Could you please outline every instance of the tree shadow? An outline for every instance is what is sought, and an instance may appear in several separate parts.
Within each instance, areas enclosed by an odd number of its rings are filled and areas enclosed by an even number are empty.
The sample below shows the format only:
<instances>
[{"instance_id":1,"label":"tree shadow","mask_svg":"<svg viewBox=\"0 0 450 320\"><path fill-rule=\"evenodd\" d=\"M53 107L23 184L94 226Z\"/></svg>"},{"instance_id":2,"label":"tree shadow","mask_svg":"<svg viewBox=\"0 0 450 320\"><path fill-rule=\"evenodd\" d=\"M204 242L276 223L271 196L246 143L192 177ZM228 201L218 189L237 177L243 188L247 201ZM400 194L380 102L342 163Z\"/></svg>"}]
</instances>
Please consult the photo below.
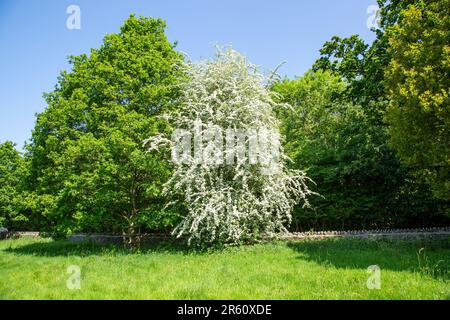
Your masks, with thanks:
<instances>
[{"instance_id":1,"label":"tree shadow","mask_svg":"<svg viewBox=\"0 0 450 320\"><path fill-rule=\"evenodd\" d=\"M93 242L84 242L76 243L65 240L56 240L58 241L49 240L16 245L12 245L2 250L5 252L20 255L30 255L47 257L70 256L76 256L85 257L89 256L116 255L143 254L156 253L179 253L183 254L196 253L205 253L211 251L190 247L185 243L179 241L169 240L164 240L143 244L139 248L131 249L122 245L110 244L101 244Z\"/></svg>"},{"instance_id":2,"label":"tree shadow","mask_svg":"<svg viewBox=\"0 0 450 320\"><path fill-rule=\"evenodd\" d=\"M417 272L437 278L449 279L450 242L446 239L438 240L379 240L337 238L333 239L289 241L285 244L299 255L295 258L317 263L321 265L345 269L361 269L365 270L372 265L377 265L383 270ZM162 253L191 254L208 254L223 251L225 247L200 248L190 247L184 241L164 240L143 245L137 249L128 249L120 245L108 244L100 244L92 242L75 243L64 240L53 241L48 239L30 242L18 243L10 243L9 247L4 248L3 252L19 255L29 255L46 257L73 256L85 257L90 256L120 255Z\"/></svg>"},{"instance_id":3,"label":"tree shadow","mask_svg":"<svg viewBox=\"0 0 450 320\"><path fill-rule=\"evenodd\" d=\"M449 239L439 239L431 240L429 239L413 240L363 239L335 238L333 239L313 240L291 241L287 243L288 247L292 249L299 254L297 258L302 260L311 261L324 266L330 266L345 269L362 269L366 270L370 265L377 265L383 270L417 272L437 278L448 280L450 275L449 264L450 266L450 244Z\"/></svg>"}]
</instances>

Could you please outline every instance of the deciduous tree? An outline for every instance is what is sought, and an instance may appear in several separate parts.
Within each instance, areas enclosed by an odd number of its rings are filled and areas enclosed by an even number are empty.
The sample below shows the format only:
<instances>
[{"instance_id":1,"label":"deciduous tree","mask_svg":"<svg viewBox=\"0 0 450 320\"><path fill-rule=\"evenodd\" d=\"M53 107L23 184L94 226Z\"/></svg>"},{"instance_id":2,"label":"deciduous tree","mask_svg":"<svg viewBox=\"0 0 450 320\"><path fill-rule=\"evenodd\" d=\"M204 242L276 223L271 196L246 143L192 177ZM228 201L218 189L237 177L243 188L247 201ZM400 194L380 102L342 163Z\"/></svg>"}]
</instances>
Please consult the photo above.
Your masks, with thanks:
<instances>
[{"instance_id":1,"label":"deciduous tree","mask_svg":"<svg viewBox=\"0 0 450 320\"><path fill-rule=\"evenodd\" d=\"M183 59L164 34L165 22L159 19L132 16L126 20L119 33L106 35L100 49L92 49L89 55L71 56L72 71L61 73L55 90L45 95L48 106L38 117L28 149L31 160L31 184L37 195L46 200L43 215L48 219L50 232L57 234L79 231L123 232L130 244L137 242L140 227L148 229L169 227L173 222L173 214L163 211L164 200L161 194L162 185L170 174L167 163L158 156L147 153L141 142L148 136L167 129L167 122L157 117L163 110L176 107L174 102L178 94L177 84L180 77L178 66Z\"/></svg>"},{"instance_id":2,"label":"deciduous tree","mask_svg":"<svg viewBox=\"0 0 450 320\"><path fill-rule=\"evenodd\" d=\"M273 100L273 96L267 88L267 79L242 55L231 49L218 51L216 59L187 65L185 69L190 78L184 84L180 104L180 109L168 116L174 127L185 130L186 136L197 134L207 140L200 154L194 152L199 150L193 141L194 154L188 152L187 161L176 164L173 175L166 185L165 190L174 196L180 195L187 209L187 213L173 232L179 236L188 236L189 241L199 244L224 243L236 243L242 241L259 239L263 236L285 231L291 220L291 209L298 201L308 206L308 197L313 193L307 186L308 179L304 172L291 170L286 167L286 158L280 145L279 124L273 109L286 106ZM206 149L211 147L211 131L213 135L228 131L226 142L219 135L219 143L212 149ZM151 149L156 148L161 142L168 142L166 137L154 137L149 140ZM259 147L252 149L252 143L256 143ZM253 134L239 136L240 132ZM216 137L212 141L217 142Z\"/></svg>"},{"instance_id":3,"label":"deciduous tree","mask_svg":"<svg viewBox=\"0 0 450 320\"><path fill-rule=\"evenodd\" d=\"M392 144L398 152L402 160L420 176L432 186L434 194L439 198L450 200L450 0L432 0L410 7L402 12L398 23L388 29L390 62L386 69L386 81L389 94L390 102L386 115Z\"/></svg>"}]
</instances>

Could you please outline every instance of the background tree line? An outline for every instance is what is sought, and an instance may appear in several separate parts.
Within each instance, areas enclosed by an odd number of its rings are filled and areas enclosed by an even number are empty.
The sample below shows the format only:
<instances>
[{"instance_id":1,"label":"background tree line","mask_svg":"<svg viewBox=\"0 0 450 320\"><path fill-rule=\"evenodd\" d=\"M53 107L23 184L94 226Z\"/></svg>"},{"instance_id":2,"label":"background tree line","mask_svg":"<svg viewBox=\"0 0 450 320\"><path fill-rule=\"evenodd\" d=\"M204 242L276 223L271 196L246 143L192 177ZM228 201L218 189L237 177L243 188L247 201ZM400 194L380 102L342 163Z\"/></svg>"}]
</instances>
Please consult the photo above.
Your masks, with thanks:
<instances>
[{"instance_id":1,"label":"background tree line","mask_svg":"<svg viewBox=\"0 0 450 320\"><path fill-rule=\"evenodd\" d=\"M450 215L450 129L449 77L450 63L450 0L418 1L380 0L380 28L374 30L377 39L369 45L356 35L346 38L334 37L323 45L320 57L306 74L295 79L283 79L270 87L282 102L289 102L294 108L278 112L286 151L293 161L293 169L307 169L309 175L318 184L313 189L323 196L312 199L313 209L295 208L291 230L409 227L448 224ZM37 116L35 128L23 154L19 153L11 142L0 144L0 224L11 229L42 230L59 237L71 232L107 232L122 233L131 239L143 231L164 231L172 229L185 213L184 208L166 209L162 186L173 170L164 157L147 152L142 142L153 134L171 131L170 123L157 116L170 109L176 109L180 81L186 76L179 68L184 58L167 39L164 32L165 24L163 20L130 16L117 34L106 35L100 49L92 49L90 54L71 57L72 72L62 72L54 91L44 94L48 107Z\"/></svg>"}]
</instances>

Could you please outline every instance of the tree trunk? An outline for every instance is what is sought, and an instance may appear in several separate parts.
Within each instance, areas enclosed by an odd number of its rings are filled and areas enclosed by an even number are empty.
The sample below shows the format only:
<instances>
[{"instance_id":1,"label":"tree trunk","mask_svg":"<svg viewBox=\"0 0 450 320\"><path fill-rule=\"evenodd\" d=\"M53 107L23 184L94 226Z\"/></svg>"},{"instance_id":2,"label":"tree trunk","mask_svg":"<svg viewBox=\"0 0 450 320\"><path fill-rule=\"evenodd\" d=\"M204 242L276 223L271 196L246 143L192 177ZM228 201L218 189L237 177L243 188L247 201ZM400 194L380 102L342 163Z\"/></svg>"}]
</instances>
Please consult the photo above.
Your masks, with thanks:
<instances>
[{"instance_id":1,"label":"tree trunk","mask_svg":"<svg viewBox=\"0 0 450 320\"><path fill-rule=\"evenodd\" d=\"M133 209L127 216L126 218L128 225L123 231L122 235L123 237L123 241L126 247L134 249L140 246L141 237L140 236L140 228L138 223L136 223L137 218L139 213L137 209Z\"/></svg>"}]
</instances>

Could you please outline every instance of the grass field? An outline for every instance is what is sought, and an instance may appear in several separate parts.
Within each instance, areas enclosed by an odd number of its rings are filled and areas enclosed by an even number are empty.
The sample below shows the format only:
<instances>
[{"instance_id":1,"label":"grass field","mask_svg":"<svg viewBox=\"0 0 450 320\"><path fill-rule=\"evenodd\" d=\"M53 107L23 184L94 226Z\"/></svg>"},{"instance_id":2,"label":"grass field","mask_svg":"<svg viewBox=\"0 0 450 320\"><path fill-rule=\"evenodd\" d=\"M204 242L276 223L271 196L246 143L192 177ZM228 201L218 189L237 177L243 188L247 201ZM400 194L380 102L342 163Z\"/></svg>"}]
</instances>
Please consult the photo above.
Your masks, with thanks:
<instances>
[{"instance_id":1,"label":"grass field","mask_svg":"<svg viewBox=\"0 0 450 320\"><path fill-rule=\"evenodd\" d=\"M45 239L19 239L0 241L0 298L5 299L450 299L449 267L450 249L449 241L402 241L398 242L366 240L344 239L313 241L275 242L249 246L233 247L207 252L197 252L173 245L162 245L144 248L137 252L131 253L118 247L87 244L83 245ZM368 290L366 283L369 275L367 268L371 265L378 265L381 269L381 289ZM70 265L77 265L81 271L81 288L72 290L67 288L66 282L71 275L67 270Z\"/></svg>"}]
</instances>

